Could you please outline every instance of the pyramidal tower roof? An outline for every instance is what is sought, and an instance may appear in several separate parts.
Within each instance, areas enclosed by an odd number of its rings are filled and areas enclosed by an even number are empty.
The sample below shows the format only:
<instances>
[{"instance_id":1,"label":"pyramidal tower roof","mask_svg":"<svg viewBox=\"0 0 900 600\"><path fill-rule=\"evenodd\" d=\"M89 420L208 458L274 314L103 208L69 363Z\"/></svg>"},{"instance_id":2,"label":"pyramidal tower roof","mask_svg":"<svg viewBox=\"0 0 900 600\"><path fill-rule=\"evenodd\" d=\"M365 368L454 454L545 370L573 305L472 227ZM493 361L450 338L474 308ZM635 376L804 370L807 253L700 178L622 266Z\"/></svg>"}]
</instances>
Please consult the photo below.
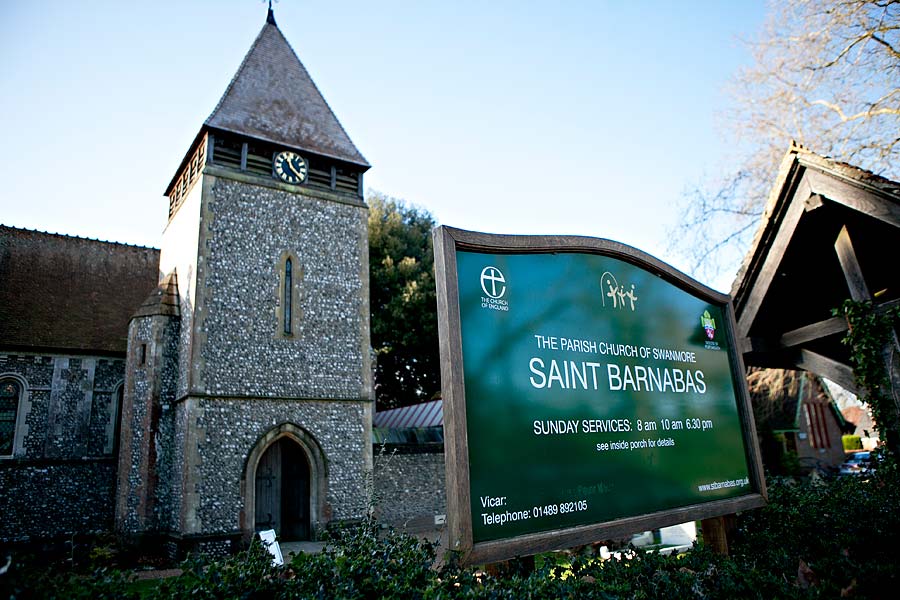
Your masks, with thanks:
<instances>
[{"instance_id":1,"label":"pyramidal tower roof","mask_svg":"<svg viewBox=\"0 0 900 600\"><path fill-rule=\"evenodd\" d=\"M342 160L365 167L370 166L354 145L295 53L275 23L271 8L266 22L213 112L205 122L206 126L252 137Z\"/></svg>"}]
</instances>

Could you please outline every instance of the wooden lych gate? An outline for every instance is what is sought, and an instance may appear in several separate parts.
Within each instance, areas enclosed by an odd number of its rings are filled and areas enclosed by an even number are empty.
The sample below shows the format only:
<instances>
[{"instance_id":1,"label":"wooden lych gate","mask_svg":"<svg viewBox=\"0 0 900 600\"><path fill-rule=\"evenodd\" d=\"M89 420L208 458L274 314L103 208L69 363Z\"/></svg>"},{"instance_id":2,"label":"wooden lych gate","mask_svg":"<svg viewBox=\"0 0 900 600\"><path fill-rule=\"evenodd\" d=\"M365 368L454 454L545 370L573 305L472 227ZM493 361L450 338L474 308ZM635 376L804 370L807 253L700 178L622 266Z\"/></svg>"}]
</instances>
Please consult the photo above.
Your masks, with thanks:
<instances>
[{"instance_id":1,"label":"wooden lych gate","mask_svg":"<svg viewBox=\"0 0 900 600\"><path fill-rule=\"evenodd\" d=\"M817 155L793 144L785 157L769 199L761 226L731 290L737 322L737 336L746 366L805 370L827 378L853 393L860 393L854 378L848 346L841 343L848 329L846 318L831 313L847 299L872 302L878 311L900 303L900 184L849 165ZM886 352L884 360L895 360L899 352ZM891 378L897 382L898 368L891 369Z\"/></svg>"}]
</instances>

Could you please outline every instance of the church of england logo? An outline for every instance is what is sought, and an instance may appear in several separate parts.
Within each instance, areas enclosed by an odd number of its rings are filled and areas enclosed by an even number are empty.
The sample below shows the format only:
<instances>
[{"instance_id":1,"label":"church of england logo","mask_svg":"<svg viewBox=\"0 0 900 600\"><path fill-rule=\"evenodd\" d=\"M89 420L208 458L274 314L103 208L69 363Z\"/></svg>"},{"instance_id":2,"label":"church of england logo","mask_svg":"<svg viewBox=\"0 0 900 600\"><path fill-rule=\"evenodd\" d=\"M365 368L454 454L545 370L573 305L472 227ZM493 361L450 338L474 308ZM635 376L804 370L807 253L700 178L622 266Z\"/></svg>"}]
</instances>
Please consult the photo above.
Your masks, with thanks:
<instances>
[{"instance_id":1,"label":"church of england logo","mask_svg":"<svg viewBox=\"0 0 900 600\"><path fill-rule=\"evenodd\" d=\"M498 268L491 266L486 266L481 273L481 286L483 291L491 298L500 299L505 293L506 289L505 282L505 278L503 274Z\"/></svg>"},{"instance_id":2,"label":"church of england logo","mask_svg":"<svg viewBox=\"0 0 900 600\"><path fill-rule=\"evenodd\" d=\"M497 267L491 266L487 266L481 271L480 280L481 288L485 295L481 297L481 306L486 309L502 311L509 311L509 306L508 301L503 298L507 290L507 284L505 276Z\"/></svg>"}]
</instances>

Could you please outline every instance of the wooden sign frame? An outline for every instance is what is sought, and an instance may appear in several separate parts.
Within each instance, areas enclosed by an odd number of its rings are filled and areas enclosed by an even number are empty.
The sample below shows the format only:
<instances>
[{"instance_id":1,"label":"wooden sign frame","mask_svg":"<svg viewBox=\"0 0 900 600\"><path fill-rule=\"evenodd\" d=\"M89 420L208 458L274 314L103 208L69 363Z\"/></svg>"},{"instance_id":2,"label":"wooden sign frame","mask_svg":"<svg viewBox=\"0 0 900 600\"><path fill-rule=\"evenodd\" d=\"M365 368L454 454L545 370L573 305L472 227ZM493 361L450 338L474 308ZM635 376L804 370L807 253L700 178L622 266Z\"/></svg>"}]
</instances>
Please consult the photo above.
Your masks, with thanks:
<instances>
[{"instance_id":1,"label":"wooden sign frame","mask_svg":"<svg viewBox=\"0 0 900 600\"><path fill-rule=\"evenodd\" d=\"M609 240L576 236L536 236L487 234L440 226L433 231L434 242L445 437L445 448L449 550L458 553L461 564L482 564L595 542L684 522L716 517L762 506L766 503L765 481L750 400L746 387L744 365L736 345L734 313L730 297L705 286L648 254L626 245ZM673 509L597 523L475 543L473 537L468 444L457 265L457 250L497 254L560 253L598 254L624 261L650 272L697 297L722 306L727 316L726 330L739 417L743 432L750 483L750 493L734 498L715 500Z\"/></svg>"}]
</instances>

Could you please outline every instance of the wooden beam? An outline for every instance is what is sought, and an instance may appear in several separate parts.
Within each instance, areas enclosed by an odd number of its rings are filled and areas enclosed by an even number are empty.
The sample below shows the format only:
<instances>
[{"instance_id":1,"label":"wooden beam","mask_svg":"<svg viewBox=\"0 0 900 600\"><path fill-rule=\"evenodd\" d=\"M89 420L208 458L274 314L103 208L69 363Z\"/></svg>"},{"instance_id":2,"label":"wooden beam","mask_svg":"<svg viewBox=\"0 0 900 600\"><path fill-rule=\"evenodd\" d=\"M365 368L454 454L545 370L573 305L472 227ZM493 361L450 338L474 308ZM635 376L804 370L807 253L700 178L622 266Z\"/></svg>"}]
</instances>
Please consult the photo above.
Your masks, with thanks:
<instances>
[{"instance_id":1,"label":"wooden beam","mask_svg":"<svg viewBox=\"0 0 900 600\"><path fill-rule=\"evenodd\" d=\"M742 354L757 353L770 353L792 348L839 333L845 332L848 328L846 320L842 315L831 318L807 325L782 333L776 342L774 338L746 337L738 339L738 347ZM882 314L900 304L900 299L895 299L874 306L875 313Z\"/></svg>"},{"instance_id":2,"label":"wooden beam","mask_svg":"<svg viewBox=\"0 0 900 600\"><path fill-rule=\"evenodd\" d=\"M850 292L851 298L855 301L859 302L872 300L872 298L862 273L860 265L846 226L841 229L834 246Z\"/></svg>"},{"instance_id":3,"label":"wooden beam","mask_svg":"<svg viewBox=\"0 0 900 600\"><path fill-rule=\"evenodd\" d=\"M769 354L777 352L781 349L775 340L768 337L749 337L739 338L738 347L743 355L752 354Z\"/></svg>"},{"instance_id":4,"label":"wooden beam","mask_svg":"<svg viewBox=\"0 0 900 600\"><path fill-rule=\"evenodd\" d=\"M824 200L822 196L818 194L811 194L804 202L804 207L806 212L810 212L824 205Z\"/></svg>"},{"instance_id":5,"label":"wooden beam","mask_svg":"<svg viewBox=\"0 0 900 600\"><path fill-rule=\"evenodd\" d=\"M895 200L889 199L886 192L870 188L860 187L866 184L854 185L829 174L818 172L814 167L807 170L806 176L814 193L894 226L900 228L900 205Z\"/></svg>"},{"instance_id":6,"label":"wooden beam","mask_svg":"<svg viewBox=\"0 0 900 600\"><path fill-rule=\"evenodd\" d=\"M858 395L859 391L855 381L852 368L844 364L832 359L808 350L802 349L796 356L794 360L794 366L827 378L849 391Z\"/></svg>"},{"instance_id":7,"label":"wooden beam","mask_svg":"<svg viewBox=\"0 0 900 600\"><path fill-rule=\"evenodd\" d=\"M845 318L838 316L814 323L783 333L778 341L778 345L782 348L788 348L796 346L812 341L827 337L847 330L847 323Z\"/></svg>"},{"instance_id":8,"label":"wooden beam","mask_svg":"<svg viewBox=\"0 0 900 600\"><path fill-rule=\"evenodd\" d=\"M738 336L747 336L771 284L777 272L795 230L805 210L804 202L798 199L805 199L809 197L809 185L802 178L796 191L788 202L790 202L773 236L765 257L746 299L738 323Z\"/></svg>"}]
</instances>

